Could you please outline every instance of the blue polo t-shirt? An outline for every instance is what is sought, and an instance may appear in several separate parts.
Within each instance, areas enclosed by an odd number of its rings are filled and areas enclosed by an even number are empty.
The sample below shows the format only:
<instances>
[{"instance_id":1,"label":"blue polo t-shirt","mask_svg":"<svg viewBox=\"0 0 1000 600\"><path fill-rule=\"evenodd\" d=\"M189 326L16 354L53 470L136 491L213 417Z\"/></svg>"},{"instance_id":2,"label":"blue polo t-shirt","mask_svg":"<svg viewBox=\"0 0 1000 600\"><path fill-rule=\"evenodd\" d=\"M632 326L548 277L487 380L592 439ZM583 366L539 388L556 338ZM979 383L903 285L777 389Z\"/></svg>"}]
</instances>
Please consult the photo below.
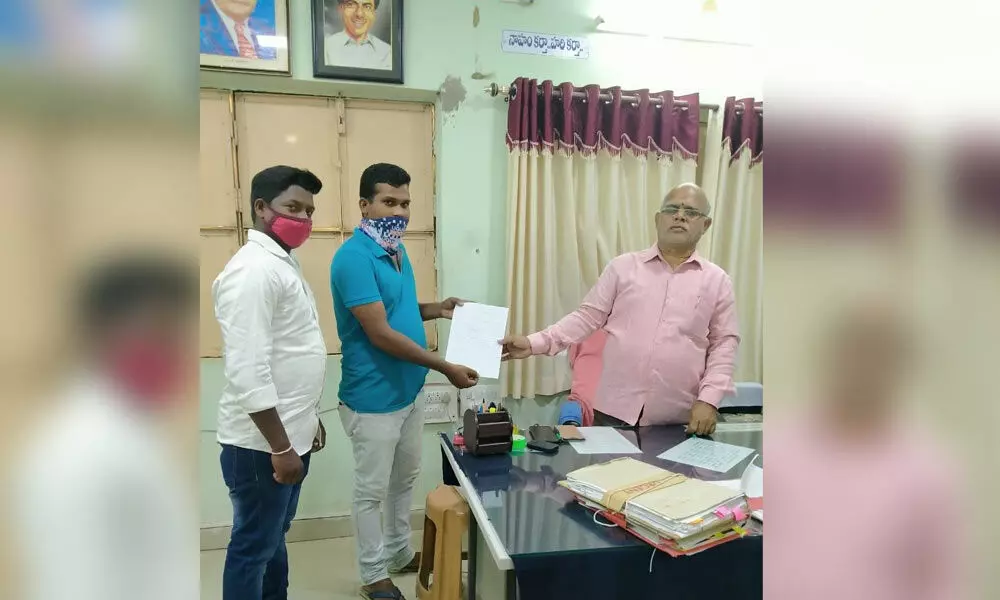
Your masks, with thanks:
<instances>
[{"instance_id":1,"label":"blue polo t-shirt","mask_svg":"<svg viewBox=\"0 0 1000 600\"><path fill-rule=\"evenodd\" d=\"M342 377L339 389L339 399L356 413L387 413L402 409L414 402L425 381L428 369L393 357L374 347L359 322L349 310L354 307L381 301L384 305L390 327L425 348L427 344L423 321L420 312L412 267L404 247L400 245L401 269L397 269L391 256L359 228L335 254L331 266L331 288L338 333L342 346Z\"/></svg>"}]
</instances>

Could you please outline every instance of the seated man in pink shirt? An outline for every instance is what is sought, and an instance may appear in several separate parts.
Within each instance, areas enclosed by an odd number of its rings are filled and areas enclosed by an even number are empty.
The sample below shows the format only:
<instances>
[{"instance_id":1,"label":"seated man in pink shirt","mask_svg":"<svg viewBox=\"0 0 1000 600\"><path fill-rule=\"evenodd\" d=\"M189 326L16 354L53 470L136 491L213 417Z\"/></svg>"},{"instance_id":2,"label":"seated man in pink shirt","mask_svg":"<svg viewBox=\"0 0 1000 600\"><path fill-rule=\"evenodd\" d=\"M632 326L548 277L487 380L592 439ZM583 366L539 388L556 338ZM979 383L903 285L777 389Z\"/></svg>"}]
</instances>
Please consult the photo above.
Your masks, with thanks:
<instances>
[{"instance_id":1,"label":"seated man in pink shirt","mask_svg":"<svg viewBox=\"0 0 1000 600\"><path fill-rule=\"evenodd\" d=\"M686 423L688 432L703 435L714 433L718 406L724 396L735 393L732 378L739 339L732 280L721 268L698 255L694 248L711 223L709 201L699 186L684 183L669 192L655 218L658 244L646 250L625 254L612 260L578 309L545 330L526 336L510 336L501 341L505 359L519 359L534 355L555 355L572 345L581 342L602 327L607 333L603 370L594 407L594 425L627 426Z\"/></svg>"}]
</instances>

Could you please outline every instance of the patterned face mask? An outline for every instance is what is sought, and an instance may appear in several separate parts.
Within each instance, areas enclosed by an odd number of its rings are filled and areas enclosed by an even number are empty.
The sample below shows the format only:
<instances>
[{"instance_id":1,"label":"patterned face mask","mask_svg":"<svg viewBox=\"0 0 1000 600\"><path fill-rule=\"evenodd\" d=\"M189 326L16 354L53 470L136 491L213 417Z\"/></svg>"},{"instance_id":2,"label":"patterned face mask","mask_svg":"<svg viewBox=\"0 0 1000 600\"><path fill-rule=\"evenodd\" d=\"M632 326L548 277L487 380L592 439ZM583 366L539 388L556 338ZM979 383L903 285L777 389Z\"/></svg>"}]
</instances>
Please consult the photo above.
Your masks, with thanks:
<instances>
[{"instance_id":1,"label":"patterned face mask","mask_svg":"<svg viewBox=\"0 0 1000 600\"><path fill-rule=\"evenodd\" d=\"M360 224L360 229L377 243L384 249L391 254L395 254L398 250L399 244L408 224L408 218L397 216L390 216L374 219L362 218Z\"/></svg>"}]
</instances>

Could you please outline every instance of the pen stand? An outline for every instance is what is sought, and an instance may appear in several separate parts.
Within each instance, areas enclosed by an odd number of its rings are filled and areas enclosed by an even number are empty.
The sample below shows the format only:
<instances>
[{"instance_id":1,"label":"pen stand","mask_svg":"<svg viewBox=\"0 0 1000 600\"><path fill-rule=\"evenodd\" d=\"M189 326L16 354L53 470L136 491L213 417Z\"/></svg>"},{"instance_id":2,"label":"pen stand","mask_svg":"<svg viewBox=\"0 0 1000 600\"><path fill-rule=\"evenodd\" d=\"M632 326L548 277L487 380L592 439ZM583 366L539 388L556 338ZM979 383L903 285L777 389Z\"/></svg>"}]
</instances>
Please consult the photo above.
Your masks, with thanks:
<instances>
[{"instance_id":1,"label":"pen stand","mask_svg":"<svg viewBox=\"0 0 1000 600\"><path fill-rule=\"evenodd\" d=\"M513 425L509 413L503 409L492 413L485 412L481 413L470 409L464 413L464 427L463 434L466 450L473 455L480 456L507 453L511 451L512 445Z\"/></svg>"}]
</instances>

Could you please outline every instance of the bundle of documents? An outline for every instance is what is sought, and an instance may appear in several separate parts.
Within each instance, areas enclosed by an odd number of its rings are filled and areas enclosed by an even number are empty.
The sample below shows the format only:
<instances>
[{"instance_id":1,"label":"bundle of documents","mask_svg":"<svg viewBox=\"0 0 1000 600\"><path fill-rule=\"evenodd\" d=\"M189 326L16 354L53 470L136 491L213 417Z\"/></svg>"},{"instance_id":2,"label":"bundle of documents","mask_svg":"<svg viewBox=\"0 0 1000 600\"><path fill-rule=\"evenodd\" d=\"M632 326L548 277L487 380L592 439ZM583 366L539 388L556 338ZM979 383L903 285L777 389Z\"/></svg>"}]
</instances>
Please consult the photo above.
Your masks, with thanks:
<instances>
[{"instance_id":1,"label":"bundle of documents","mask_svg":"<svg viewBox=\"0 0 1000 600\"><path fill-rule=\"evenodd\" d=\"M659 549L673 556L690 555L742 536L749 511L747 499L742 492L672 472L631 458L626 457L572 471L560 485L570 490L580 503Z\"/></svg>"}]
</instances>

